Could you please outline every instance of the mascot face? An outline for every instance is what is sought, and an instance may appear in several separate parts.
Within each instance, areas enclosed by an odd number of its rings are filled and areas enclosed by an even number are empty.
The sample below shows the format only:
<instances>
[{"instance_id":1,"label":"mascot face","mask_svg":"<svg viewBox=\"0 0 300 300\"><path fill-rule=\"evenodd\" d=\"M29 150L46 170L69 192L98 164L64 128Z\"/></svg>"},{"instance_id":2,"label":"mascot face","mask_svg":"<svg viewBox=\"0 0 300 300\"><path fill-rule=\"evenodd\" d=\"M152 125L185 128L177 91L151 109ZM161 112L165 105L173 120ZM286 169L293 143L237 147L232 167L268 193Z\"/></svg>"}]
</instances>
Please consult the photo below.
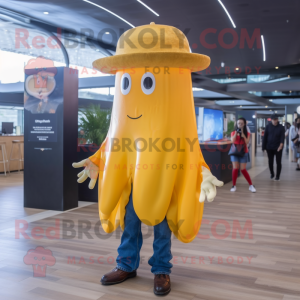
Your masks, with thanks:
<instances>
[{"instance_id":1,"label":"mascot face","mask_svg":"<svg viewBox=\"0 0 300 300\"><path fill-rule=\"evenodd\" d=\"M26 90L28 94L40 100L47 100L48 96L52 93L55 88L56 84L56 82L52 73L42 71L38 73L33 75L28 76L25 83Z\"/></svg>"},{"instance_id":2,"label":"mascot face","mask_svg":"<svg viewBox=\"0 0 300 300\"><path fill-rule=\"evenodd\" d=\"M116 75L115 90L115 95L110 127L107 138L102 147L105 170L99 174L99 209L103 227L106 232L112 231L121 223L122 228L125 209L132 186L133 205L138 216L145 224L154 225L160 223L166 216L170 227L174 233L180 240L187 242L192 241L199 228L204 204L199 202L200 189L202 177L201 168L201 155L199 148L191 80L191 74L188 69L172 68L148 69L138 68L118 71ZM105 221L109 221L109 225L105 226Z\"/></svg>"}]
</instances>

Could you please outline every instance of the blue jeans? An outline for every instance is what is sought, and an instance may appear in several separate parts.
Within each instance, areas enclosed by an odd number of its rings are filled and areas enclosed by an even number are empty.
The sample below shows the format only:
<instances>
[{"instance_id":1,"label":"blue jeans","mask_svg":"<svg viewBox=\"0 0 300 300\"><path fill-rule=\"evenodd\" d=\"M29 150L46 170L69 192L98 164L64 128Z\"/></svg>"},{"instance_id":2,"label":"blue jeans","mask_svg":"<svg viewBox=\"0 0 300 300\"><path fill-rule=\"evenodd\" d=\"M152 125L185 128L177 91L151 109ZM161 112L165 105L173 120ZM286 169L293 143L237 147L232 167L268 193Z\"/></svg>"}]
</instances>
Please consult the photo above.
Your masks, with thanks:
<instances>
[{"instance_id":1,"label":"blue jeans","mask_svg":"<svg viewBox=\"0 0 300 300\"><path fill-rule=\"evenodd\" d=\"M143 240L141 229L141 222L134 210L132 198L132 192L130 195L129 201L126 207L126 211L124 220L125 224L125 228L121 238L121 243L118 249L118 256L116 260L117 264L117 268L127 272L131 272L138 269L140 261L140 251L142 246ZM151 271L154 274L170 274L173 265L169 262L172 258L171 249L171 231L165 218L162 222L154 226L154 237L153 248L154 252L153 256L149 259L148 263L152 266Z\"/></svg>"}]
</instances>

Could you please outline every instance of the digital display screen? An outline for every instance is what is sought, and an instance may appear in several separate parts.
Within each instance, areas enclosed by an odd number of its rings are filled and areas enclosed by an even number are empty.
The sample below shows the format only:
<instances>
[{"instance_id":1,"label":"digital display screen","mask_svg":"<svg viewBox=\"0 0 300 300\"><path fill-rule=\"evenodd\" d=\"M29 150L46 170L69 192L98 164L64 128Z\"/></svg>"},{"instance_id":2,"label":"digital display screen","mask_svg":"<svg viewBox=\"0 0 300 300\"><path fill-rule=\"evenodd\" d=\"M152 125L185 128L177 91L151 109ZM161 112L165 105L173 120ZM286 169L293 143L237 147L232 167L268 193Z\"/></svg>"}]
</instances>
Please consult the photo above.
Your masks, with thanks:
<instances>
[{"instance_id":1,"label":"digital display screen","mask_svg":"<svg viewBox=\"0 0 300 300\"><path fill-rule=\"evenodd\" d=\"M204 108L203 119L203 141L218 140L223 139L223 111L219 110Z\"/></svg>"}]
</instances>

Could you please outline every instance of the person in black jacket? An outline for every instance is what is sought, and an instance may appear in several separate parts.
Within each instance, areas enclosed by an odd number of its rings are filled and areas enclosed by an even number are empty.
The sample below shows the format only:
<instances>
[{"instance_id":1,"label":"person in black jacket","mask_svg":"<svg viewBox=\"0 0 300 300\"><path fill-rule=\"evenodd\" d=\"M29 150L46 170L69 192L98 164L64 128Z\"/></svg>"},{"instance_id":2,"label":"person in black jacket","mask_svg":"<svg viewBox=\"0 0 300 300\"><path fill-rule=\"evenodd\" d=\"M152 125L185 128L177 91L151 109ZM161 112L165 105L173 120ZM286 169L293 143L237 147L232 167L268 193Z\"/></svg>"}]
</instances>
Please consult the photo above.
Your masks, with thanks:
<instances>
[{"instance_id":1,"label":"person in black jacket","mask_svg":"<svg viewBox=\"0 0 300 300\"><path fill-rule=\"evenodd\" d=\"M262 151L266 150L268 155L269 163L269 167L271 175L270 179L274 179L274 171L273 166L274 160L274 156L276 156L276 160L277 170L276 175L274 181L280 181L280 175L282 166L281 162L282 158L282 150L284 145L285 133L284 127L278 122L278 115L274 113L271 117L271 122L266 127L262 147Z\"/></svg>"}]
</instances>

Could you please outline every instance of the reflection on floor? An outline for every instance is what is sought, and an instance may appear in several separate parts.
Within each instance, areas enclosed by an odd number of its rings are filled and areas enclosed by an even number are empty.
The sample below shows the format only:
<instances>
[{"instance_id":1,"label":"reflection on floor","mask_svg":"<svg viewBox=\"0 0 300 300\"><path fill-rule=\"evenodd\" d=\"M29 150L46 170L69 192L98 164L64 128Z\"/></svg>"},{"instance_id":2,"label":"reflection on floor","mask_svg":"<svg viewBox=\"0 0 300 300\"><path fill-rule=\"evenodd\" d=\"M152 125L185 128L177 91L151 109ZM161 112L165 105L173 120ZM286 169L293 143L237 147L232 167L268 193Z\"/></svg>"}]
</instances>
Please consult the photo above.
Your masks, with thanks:
<instances>
[{"instance_id":1,"label":"reflection on floor","mask_svg":"<svg viewBox=\"0 0 300 300\"><path fill-rule=\"evenodd\" d=\"M290 163L284 154L281 182L270 181L266 158L259 150L256 161L256 166L249 171L257 190L255 194L248 191L248 186L244 178L238 178L236 193L230 193L231 182L218 190L218 195L214 202L205 204L204 221L198 236L191 244L184 244L175 239L172 240L173 266L171 277L172 291L167 298L172 299L219 300L248 299L276 299L293 300L300 299L300 221L300 172L295 171L295 164ZM89 203L80 203L81 207L64 213L23 208L23 173L12 173L10 177L0 176L0 299L8 300L13 299L101 299L105 300L132 299L153 299L153 277L146 259L151 256L153 236L149 227L143 225L143 231L146 235L141 253L141 260L138 277L115 286L105 287L98 284L101 276L113 268L121 233L120 230L111 235L105 235L99 227L97 204ZM40 246L51 251L56 263L47 259L47 267L38 267L35 262L24 261L27 251ZM77 226L84 221L83 228L90 224L91 228L84 233ZM58 224L57 231L45 231L50 227L54 227ZM15 230L22 227L18 222L29 227L25 230ZM51 234L56 235L59 239L52 239ZM46 277L33 277L39 275Z\"/></svg>"}]
</instances>

